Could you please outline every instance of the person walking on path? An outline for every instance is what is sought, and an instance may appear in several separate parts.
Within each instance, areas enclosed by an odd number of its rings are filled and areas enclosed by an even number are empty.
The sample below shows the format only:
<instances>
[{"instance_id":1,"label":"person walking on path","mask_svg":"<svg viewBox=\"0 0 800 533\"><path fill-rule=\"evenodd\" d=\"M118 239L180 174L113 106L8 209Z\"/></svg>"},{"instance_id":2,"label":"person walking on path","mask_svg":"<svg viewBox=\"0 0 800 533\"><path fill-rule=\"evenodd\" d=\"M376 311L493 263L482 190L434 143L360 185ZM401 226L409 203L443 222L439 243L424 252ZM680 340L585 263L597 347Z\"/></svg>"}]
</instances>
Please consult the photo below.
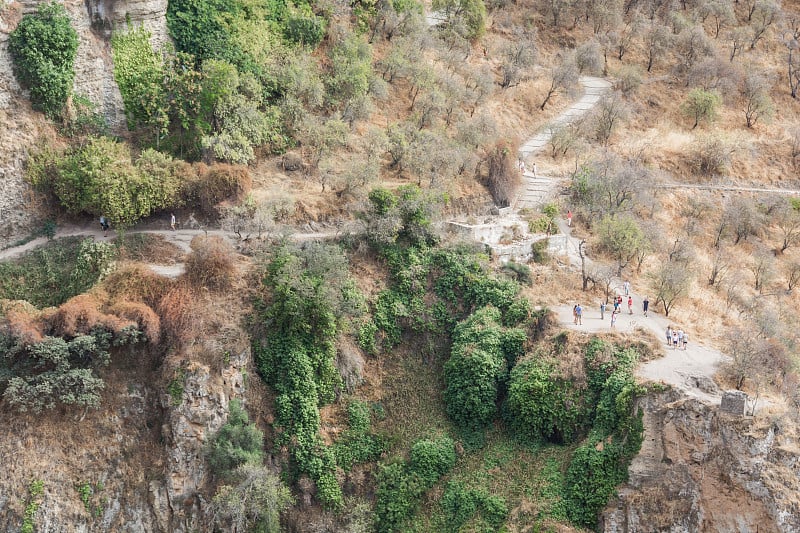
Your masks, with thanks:
<instances>
[{"instance_id":1,"label":"person walking on path","mask_svg":"<svg viewBox=\"0 0 800 533\"><path fill-rule=\"evenodd\" d=\"M678 341L677 348L682 348L683 345L683 341L684 333L682 329L678 329L677 335L678 337Z\"/></svg>"},{"instance_id":2,"label":"person walking on path","mask_svg":"<svg viewBox=\"0 0 800 533\"><path fill-rule=\"evenodd\" d=\"M175 213L171 213L171 218L170 223L171 229L172 231L176 231L176 218L174 214Z\"/></svg>"},{"instance_id":3,"label":"person walking on path","mask_svg":"<svg viewBox=\"0 0 800 533\"><path fill-rule=\"evenodd\" d=\"M619 299L616 297L615 296L613 303L613 308L614 306L613 312L616 313L619 311Z\"/></svg>"},{"instance_id":4,"label":"person walking on path","mask_svg":"<svg viewBox=\"0 0 800 533\"><path fill-rule=\"evenodd\" d=\"M99 221L102 229L104 233L103 237L107 237L107 232L109 228L109 224L105 216L101 214Z\"/></svg>"},{"instance_id":5,"label":"person walking on path","mask_svg":"<svg viewBox=\"0 0 800 533\"><path fill-rule=\"evenodd\" d=\"M604 314L606 309L606 303L603 301L601 301L600 308L601 320L605 319L604 318Z\"/></svg>"},{"instance_id":6,"label":"person walking on path","mask_svg":"<svg viewBox=\"0 0 800 533\"><path fill-rule=\"evenodd\" d=\"M567 217L567 223L568 227L571 227L572 215L571 210L568 210Z\"/></svg>"},{"instance_id":7,"label":"person walking on path","mask_svg":"<svg viewBox=\"0 0 800 533\"><path fill-rule=\"evenodd\" d=\"M683 339L683 350L686 350L689 340L689 336L687 332L684 332Z\"/></svg>"},{"instance_id":8,"label":"person walking on path","mask_svg":"<svg viewBox=\"0 0 800 533\"><path fill-rule=\"evenodd\" d=\"M574 325L577 325L578 321L577 316L577 303L573 308L573 321Z\"/></svg>"},{"instance_id":9,"label":"person walking on path","mask_svg":"<svg viewBox=\"0 0 800 533\"><path fill-rule=\"evenodd\" d=\"M666 335L667 345L670 346L672 341L672 331L671 326L668 326L666 330Z\"/></svg>"},{"instance_id":10,"label":"person walking on path","mask_svg":"<svg viewBox=\"0 0 800 533\"><path fill-rule=\"evenodd\" d=\"M677 349L678 343L678 332L675 330L673 330L672 333L672 343L673 349Z\"/></svg>"},{"instance_id":11,"label":"person walking on path","mask_svg":"<svg viewBox=\"0 0 800 533\"><path fill-rule=\"evenodd\" d=\"M536 177L537 171L537 169L536 162L533 162L532 165L532 171L533 177Z\"/></svg>"},{"instance_id":12,"label":"person walking on path","mask_svg":"<svg viewBox=\"0 0 800 533\"><path fill-rule=\"evenodd\" d=\"M649 300L648 296L645 296L645 297L642 304L643 306L643 313L646 318L648 315L649 304Z\"/></svg>"},{"instance_id":13,"label":"person walking on path","mask_svg":"<svg viewBox=\"0 0 800 533\"><path fill-rule=\"evenodd\" d=\"M626 280L623 284L623 286L624 292L626 296L630 295L630 282Z\"/></svg>"},{"instance_id":14,"label":"person walking on path","mask_svg":"<svg viewBox=\"0 0 800 533\"><path fill-rule=\"evenodd\" d=\"M612 312L611 319L610 329L614 329L616 325L617 315L619 313L615 312Z\"/></svg>"},{"instance_id":15,"label":"person walking on path","mask_svg":"<svg viewBox=\"0 0 800 533\"><path fill-rule=\"evenodd\" d=\"M576 316L577 322L578 325L582 325L582 305L578 304L575 309Z\"/></svg>"},{"instance_id":16,"label":"person walking on path","mask_svg":"<svg viewBox=\"0 0 800 533\"><path fill-rule=\"evenodd\" d=\"M629 314L633 315L632 307L633 303L632 296L628 296L628 301L627 303L629 311Z\"/></svg>"}]
</instances>

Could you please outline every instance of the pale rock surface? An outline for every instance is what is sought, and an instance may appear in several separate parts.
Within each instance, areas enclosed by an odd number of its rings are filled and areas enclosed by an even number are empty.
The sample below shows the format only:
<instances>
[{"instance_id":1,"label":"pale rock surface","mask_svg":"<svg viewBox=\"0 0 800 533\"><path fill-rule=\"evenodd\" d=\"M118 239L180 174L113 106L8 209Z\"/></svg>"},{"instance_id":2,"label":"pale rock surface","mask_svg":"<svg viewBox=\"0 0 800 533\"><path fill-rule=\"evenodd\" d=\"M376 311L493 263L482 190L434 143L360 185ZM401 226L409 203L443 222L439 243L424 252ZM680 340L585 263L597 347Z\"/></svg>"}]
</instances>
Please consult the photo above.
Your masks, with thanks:
<instances>
[{"instance_id":1,"label":"pale rock surface","mask_svg":"<svg viewBox=\"0 0 800 533\"><path fill-rule=\"evenodd\" d=\"M13 75L11 58L8 49L8 38L24 14L34 12L40 0L7 1L0 8L0 248L37 229L36 210L30 189L23 179L24 167L29 152L43 132L52 130L53 126L39 113L32 110L26 91L22 90ZM103 114L114 133L121 134L125 133L125 120L121 97L113 75L113 66L110 40L111 28L123 28L129 20L132 25L142 25L151 32L153 45L159 47L168 41L165 14L168 0L66 0L64 4L80 39L76 56L74 92L91 100Z\"/></svg>"},{"instance_id":2,"label":"pale rock surface","mask_svg":"<svg viewBox=\"0 0 800 533\"><path fill-rule=\"evenodd\" d=\"M800 450L797 446L797 427L786 416L760 414L754 418L729 415L697 398L689 398L674 390L658 395L650 395L640 401L644 414L645 438L641 451L629 467L629 482L620 488L619 497L608 505L602 517L601 530L607 533L682 532L773 532L792 533L800 531Z\"/></svg>"}]
</instances>

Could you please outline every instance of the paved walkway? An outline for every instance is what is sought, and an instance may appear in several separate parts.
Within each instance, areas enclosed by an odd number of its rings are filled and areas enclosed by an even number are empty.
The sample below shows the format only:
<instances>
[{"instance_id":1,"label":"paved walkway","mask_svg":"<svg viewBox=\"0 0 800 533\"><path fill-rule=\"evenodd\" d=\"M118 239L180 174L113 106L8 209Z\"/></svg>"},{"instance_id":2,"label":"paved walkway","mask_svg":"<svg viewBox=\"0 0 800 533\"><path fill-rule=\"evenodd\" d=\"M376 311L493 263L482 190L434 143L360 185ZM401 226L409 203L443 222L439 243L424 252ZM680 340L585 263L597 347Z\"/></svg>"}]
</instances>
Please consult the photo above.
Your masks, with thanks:
<instances>
[{"instance_id":1,"label":"paved walkway","mask_svg":"<svg viewBox=\"0 0 800 533\"><path fill-rule=\"evenodd\" d=\"M560 127L567 125L582 117L596 105L609 91L612 86L610 82L602 78L587 76L580 76L579 83L584 87L584 93L582 97L571 105L567 109L535 135L526 141L519 149L519 157L525 162L528 169L524 174L523 187L514 204L515 210L525 208L534 208L538 207L551 196L558 187L560 179L551 177L538 172L535 176L531 170L533 165L533 158L546 148L555 131Z\"/></svg>"}]
</instances>

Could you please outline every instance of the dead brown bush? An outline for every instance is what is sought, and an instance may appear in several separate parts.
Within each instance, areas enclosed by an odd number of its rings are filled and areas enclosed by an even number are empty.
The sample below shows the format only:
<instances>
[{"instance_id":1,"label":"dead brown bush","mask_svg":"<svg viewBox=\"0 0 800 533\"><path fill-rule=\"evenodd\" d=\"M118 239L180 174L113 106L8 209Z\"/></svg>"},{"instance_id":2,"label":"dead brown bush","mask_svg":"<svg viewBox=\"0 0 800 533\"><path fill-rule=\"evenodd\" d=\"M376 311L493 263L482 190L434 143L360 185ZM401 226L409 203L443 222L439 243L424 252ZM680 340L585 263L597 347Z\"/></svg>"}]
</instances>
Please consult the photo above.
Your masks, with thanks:
<instances>
[{"instance_id":1,"label":"dead brown bush","mask_svg":"<svg viewBox=\"0 0 800 533\"><path fill-rule=\"evenodd\" d=\"M236 270L234 263L234 250L228 242L217 236L198 236L193 239L191 243L192 252L189 256L186 263L186 275L191 284L196 287L206 287L213 290L220 291L229 289L232 285L235 278Z\"/></svg>"},{"instance_id":2,"label":"dead brown bush","mask_svg":"<svg viewBox=\"0 0 800 533\"><path fill-rule=\"evenodd\" d=\"M23 301L4 301L0 303L0 315L5 318L4 322L8 329L9 333L18 339L24 344L30 344L39 342L43 340L41 314L30 303Z\"/></svg>"},{"instance_id":3,"label":"dead brown bush","mask_svg":"<svg viewBox=\"0 0 800 533\"><path fill-rule=\"evenodd\" d=\"M502 207L509 207L522 183L521 173L516 164L515 152L507 141L500 141L490 152L487 157L488 169L486 184L497 206Z\"/></svg>"},{"instance_id":4,"label":"dead brown bush","mask_svg":"<svg viewBox=\"0 0 800 533\"><path fill-rule=\"evenodd\" d=\"M217 164L210 166L201 163L193 167L196 173L192 179L189 194L192 203L198 205L204 214L213 217L219 217L217 206L222 202L228 200L237 201L242 199L252 189L252 180L249 170L244 166L224 164Z\"/></svg>"},{"instance_id":5,"label":"dead brown bush","mask_svg":"<svg viewBox=\"0 0 800 533\"><path fill-rule=\"evenodd\" d=\"M157 312L161 319L161 327L166 341L174 345L183 345L193 338L195 333L194 328L195 322L194 318L195 300L191 291L186 285L177 285L162 296L156 308Z\"/></svg>"},{"instance_id":6,"label":"dead brown bush","mask_svg":"<svg viewBox=\"0 0 800 533\"><path fill-rule=\"evenodd\" d=\"M145 304L138 302L123 301L115 304L111 309L112 313L118 316L135 322L140 330L144 332L151 344L157 344L161 338L161 325L159 316L150 307Z\"/></svg>"},{"instance_id":7,"label":"dead brown bush","mask_svg":"<svg viewBox=\"0 0 800 533\"><path fill-rule=\"evenodd\" d=\"M82 294L72 298L60 306L54 314L49 319L49 329L54 335L71 337L90 333L91 330L99 326L115 333L119 332L127 326L136 325L133 321L102 312L102 302L91 294Z\"/></svg>"},{"instance_id":8,"label":"dead brown bush","mask_svg":"<svg viewBox=\"0 0 800 533\"><path fill-rule=\"evenodd\" d=\"M119 301L142 302L151 308L155 309L163 296L172 288L175 282L170 279L159 275L143 265L131 265L122 268L109 275L103 282L104 287L113 301Z\"/></svg>"}]
</instances>

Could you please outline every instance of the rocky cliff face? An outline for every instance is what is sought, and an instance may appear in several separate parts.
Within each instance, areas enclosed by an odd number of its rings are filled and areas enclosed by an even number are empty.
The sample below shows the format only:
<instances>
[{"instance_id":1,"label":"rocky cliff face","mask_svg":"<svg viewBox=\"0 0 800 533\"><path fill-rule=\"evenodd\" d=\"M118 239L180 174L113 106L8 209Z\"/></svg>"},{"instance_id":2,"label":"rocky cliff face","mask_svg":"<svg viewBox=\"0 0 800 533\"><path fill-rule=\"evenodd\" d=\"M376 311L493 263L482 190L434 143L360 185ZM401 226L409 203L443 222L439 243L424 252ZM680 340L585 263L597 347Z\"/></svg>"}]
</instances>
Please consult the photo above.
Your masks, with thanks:
<instances>
[{"instance_id":1,"label":"rocky cliff face","mask_svg":"<svg viewBox=\"0 0 800 533\"><path fill-rule=\"evenodd\" d=\"M27 96L17 83L12 72L11 58L8 52L8 37L24 14L34 12L40 0L6 1L0 9L0 247L31 232L35 228L36 210L29 191L23 180L24 164L29 151L41 134L53 128L41 114L31 110ZM127 24L142 25L151 32L154 45L159 46L168 40L165 17L167 0L66 0L64 4L80 37L75 66L76 74L74 88L75 93L87 97L105 116L113 132L122 133L125 125L121 96L114 80L110 41L111 29Z\"/></svg>"},{"instance_id":2,"label":"rocky cliff face","mask_svg":"<svg viewBox=\"0 0 800 533\"><path fill-rule=\"evenodd\" d=\"M645 439L640 453L630 466L630 482L619 491L619 498L608 506L602 517L602 530L608 533L624 533L665 531L678 532L800 532L800 456L796 423L787 415L766 414L745 418L724 414L716 407L669 392L647 397L640 403L644 411Z\"/></svg>"}]
</instances>

